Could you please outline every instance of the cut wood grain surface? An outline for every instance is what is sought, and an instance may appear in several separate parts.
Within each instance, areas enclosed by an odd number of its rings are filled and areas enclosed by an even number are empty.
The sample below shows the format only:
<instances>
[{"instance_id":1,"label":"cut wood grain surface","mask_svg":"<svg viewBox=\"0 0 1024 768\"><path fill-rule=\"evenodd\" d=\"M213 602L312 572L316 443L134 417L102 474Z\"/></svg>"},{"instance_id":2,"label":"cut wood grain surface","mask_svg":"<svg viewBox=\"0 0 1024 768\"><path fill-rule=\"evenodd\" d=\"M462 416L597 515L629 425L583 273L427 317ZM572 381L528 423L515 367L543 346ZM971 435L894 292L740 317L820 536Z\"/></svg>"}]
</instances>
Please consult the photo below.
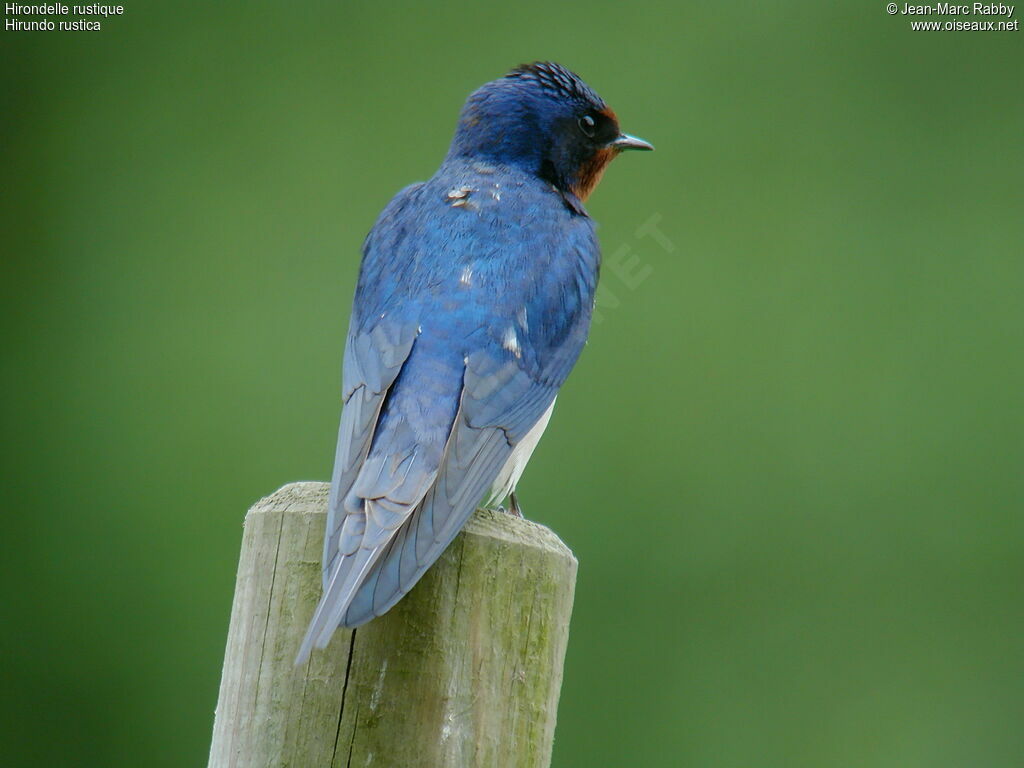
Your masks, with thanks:
<instances>
[{"instance_id":1,"label":"cut wood grain surface","mask_svg":"<svg viewBox=\"0 0 1024 768\"><path fill-rule=\"evenodd\" d=\"M288 766L296 768L510 766L536 768L549 766L578 564L569 549L548 528L499 512L480 510L417 586L389 613L355 630L338 630L327 649L315 652L306 664L295 668L293 660L320 593L320 564L328 485L310 482L290 484L254 505L247 513L209 762L211 768Z\"/></svg>"}]
</instances>

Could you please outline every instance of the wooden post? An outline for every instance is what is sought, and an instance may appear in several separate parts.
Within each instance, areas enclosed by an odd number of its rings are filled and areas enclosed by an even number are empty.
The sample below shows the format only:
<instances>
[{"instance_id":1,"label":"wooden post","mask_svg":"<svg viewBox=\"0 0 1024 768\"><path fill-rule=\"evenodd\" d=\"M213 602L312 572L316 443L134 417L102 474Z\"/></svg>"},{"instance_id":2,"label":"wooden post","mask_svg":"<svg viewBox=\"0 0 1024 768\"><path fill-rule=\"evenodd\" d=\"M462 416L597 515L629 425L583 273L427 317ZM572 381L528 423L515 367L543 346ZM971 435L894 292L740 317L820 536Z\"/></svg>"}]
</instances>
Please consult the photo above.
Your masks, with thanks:
<instances>
[{"instance_id":1,"label":"wooden post","mask_svg":"<svg viewBox=\"0 0 1024 768\"><path fill-rule=\"evenodd\" d=\"M418 584L391 612L355 630L338 630L326 651L315 651L307 664L295 668L293 660L320 593L320 561L328 485L320 483L291 483L250 508L246 519L209 761L210 768L259 768L273 766L300 768L497 766L544 767L549 765L578 563L568 548L548 528L502 513L478 511L455 541Z\"/></svg>"}]
</instances>

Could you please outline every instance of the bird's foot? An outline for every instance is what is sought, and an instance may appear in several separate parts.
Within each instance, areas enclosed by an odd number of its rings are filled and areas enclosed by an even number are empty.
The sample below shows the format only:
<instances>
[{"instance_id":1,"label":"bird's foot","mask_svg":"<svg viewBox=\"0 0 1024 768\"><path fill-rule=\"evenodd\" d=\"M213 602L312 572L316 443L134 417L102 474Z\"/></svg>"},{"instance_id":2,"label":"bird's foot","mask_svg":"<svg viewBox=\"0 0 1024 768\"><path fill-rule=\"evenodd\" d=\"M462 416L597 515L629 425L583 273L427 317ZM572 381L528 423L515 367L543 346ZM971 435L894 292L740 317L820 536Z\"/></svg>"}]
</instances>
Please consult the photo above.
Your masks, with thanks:
<instances>
[{"instance_id":1,"label":"bird's foot","mask_svg":"<svg viewBox=\"0 0 1024 768\"><path fill-rule=\"evenodd\" d=\"M510 506L508 512L508 513L515 517L522 518L524 517L515 492L512 492L509 497Z\"/></svg>"},{"instance_id":2,"label":"bird's foot","mask_svg":"<svg viewBox=\"0 0 1024 768\"><path fill-rule=\"evenodd\" d=\"M521 519L524 517L522 511L515 493L511 493L509 496L509 506L507 509L504 505L488 506L485 508L491 511L503 514L507 514Z\"/></svg>"}]
</instances>

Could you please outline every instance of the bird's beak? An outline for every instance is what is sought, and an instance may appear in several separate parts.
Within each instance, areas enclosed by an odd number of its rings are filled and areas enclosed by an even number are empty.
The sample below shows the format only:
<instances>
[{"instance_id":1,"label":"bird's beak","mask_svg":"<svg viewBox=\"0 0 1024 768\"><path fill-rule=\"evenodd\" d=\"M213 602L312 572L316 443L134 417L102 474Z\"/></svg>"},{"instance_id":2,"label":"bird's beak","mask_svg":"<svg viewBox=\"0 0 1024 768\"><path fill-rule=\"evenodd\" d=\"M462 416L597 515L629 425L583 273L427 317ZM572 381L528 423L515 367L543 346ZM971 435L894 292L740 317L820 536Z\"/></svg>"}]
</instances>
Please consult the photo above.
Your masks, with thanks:
<instances>
[{"instance_id":1,"label":"bird's beak","mask_svg":"<svg viewBox=\"0 0 1024 768\"><path fill-rule=\"evenodd\" d=\"M655 146L640 138L626 134L621 134L609 144L610 146L621 151L626 150L638 150L653 151Z\"/></svg>"}]
</instances>

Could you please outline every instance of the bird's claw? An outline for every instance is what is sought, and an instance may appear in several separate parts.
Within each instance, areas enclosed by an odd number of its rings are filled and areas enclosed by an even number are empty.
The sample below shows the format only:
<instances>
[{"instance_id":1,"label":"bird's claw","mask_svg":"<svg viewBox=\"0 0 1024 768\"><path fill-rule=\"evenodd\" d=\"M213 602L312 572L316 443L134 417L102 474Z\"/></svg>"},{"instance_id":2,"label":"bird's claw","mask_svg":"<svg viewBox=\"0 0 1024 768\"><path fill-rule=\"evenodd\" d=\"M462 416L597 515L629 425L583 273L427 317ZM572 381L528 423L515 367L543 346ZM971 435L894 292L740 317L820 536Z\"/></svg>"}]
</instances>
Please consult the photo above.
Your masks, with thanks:
<instances>
[{"instance_id":1,"label":"bird's claw","mask_svg":"<svg viewBox=\"0 0 1024 768\"><path fill-rule=\"evenodd\" d=\"M513 492L509 496L510 506L508 513L515 517L522 519L524 517L522 511L515 493Z\"/></svg>"}]
</instances>

